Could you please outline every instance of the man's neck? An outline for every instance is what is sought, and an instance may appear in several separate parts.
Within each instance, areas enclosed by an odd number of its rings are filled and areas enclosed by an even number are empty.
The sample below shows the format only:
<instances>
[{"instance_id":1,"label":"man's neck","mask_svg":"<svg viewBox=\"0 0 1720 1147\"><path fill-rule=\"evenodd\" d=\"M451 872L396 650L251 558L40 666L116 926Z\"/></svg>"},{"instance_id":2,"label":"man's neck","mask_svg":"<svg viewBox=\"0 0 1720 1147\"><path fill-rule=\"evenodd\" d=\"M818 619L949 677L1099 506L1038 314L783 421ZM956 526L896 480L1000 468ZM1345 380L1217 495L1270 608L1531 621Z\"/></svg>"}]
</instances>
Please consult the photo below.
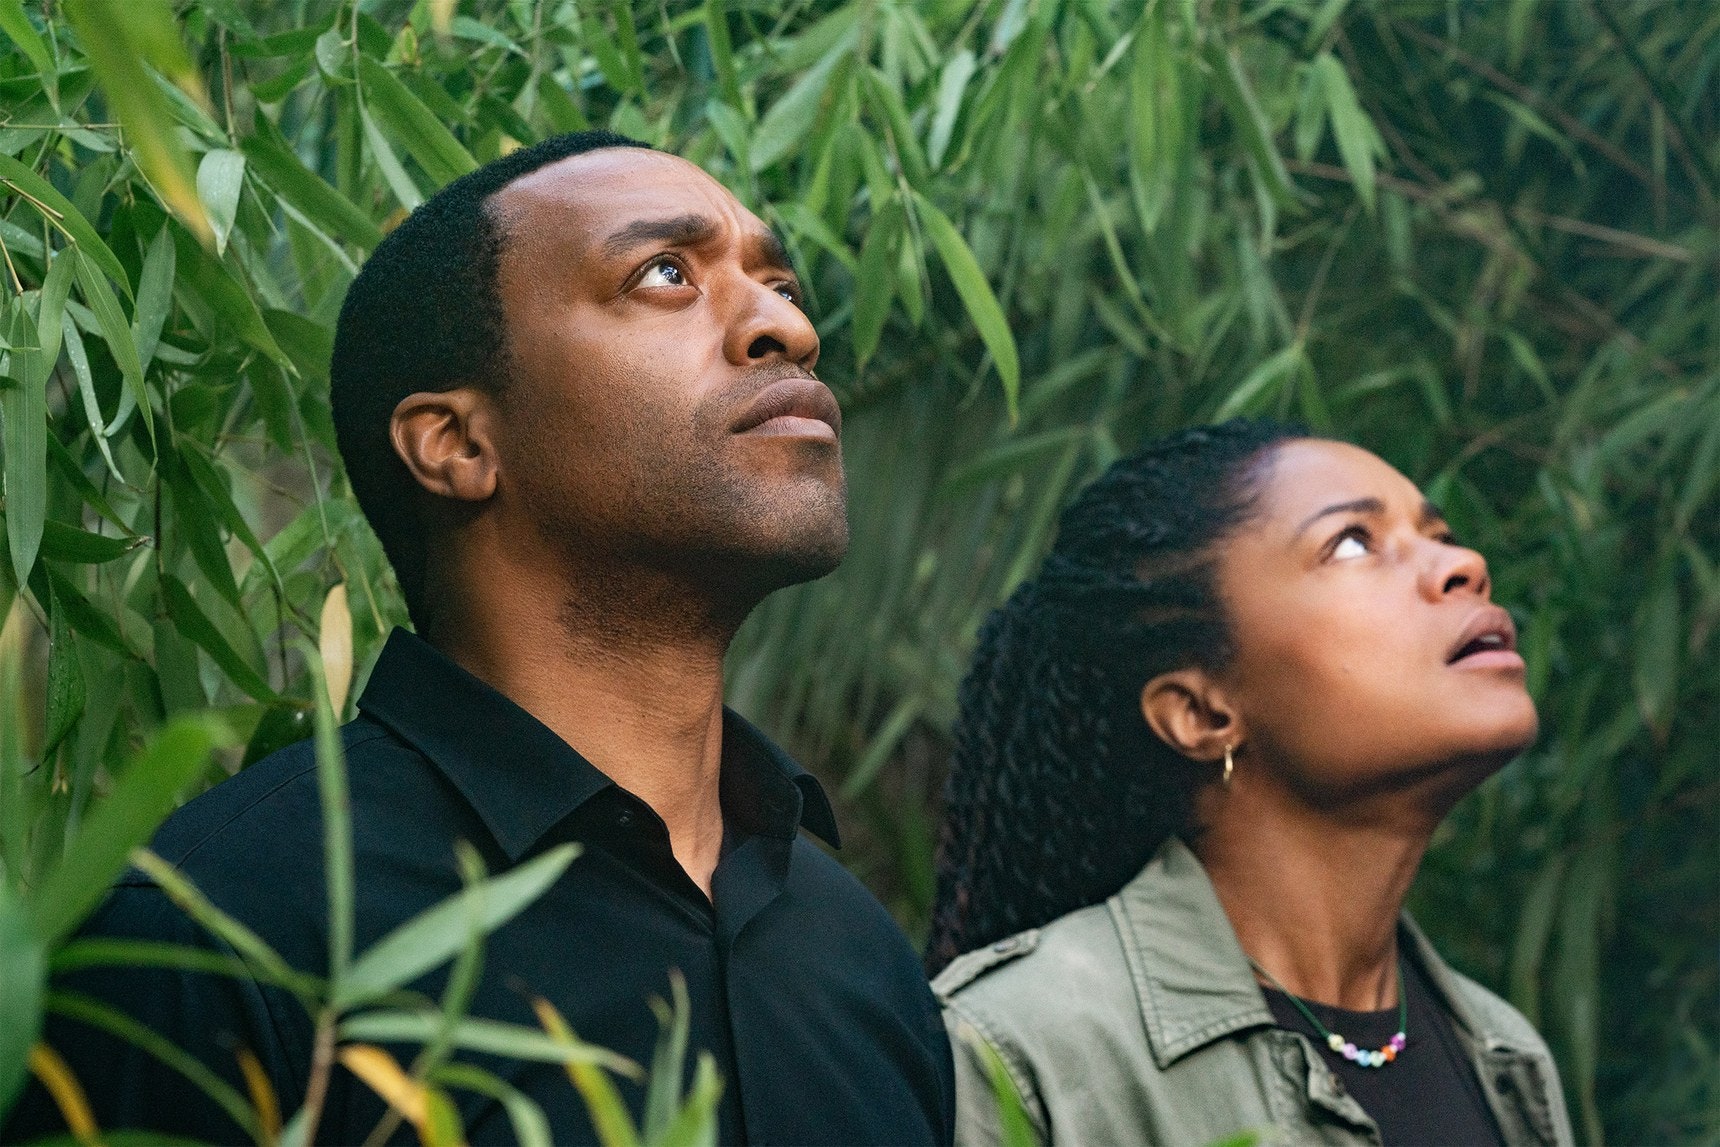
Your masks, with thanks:
<instances>
[{"instance_id":1,"label":"man's neck","mask_svg":"<svg viewBox=\"0 0 1720 1147\"><path fill-rule=\"evenodd\" d=\"M470 596L455 610L445 610L426 636L460 665L528 711L624 789L645 801L664 820L677 861L708 897L724 830L719 795L722 746L722 664L733 627L708 621L711 612L663 580L642 575L629 581L625 602L603 592L583 593L566 585L532 587L512 578L508 591Z\"/></svg>"}]
</instances>

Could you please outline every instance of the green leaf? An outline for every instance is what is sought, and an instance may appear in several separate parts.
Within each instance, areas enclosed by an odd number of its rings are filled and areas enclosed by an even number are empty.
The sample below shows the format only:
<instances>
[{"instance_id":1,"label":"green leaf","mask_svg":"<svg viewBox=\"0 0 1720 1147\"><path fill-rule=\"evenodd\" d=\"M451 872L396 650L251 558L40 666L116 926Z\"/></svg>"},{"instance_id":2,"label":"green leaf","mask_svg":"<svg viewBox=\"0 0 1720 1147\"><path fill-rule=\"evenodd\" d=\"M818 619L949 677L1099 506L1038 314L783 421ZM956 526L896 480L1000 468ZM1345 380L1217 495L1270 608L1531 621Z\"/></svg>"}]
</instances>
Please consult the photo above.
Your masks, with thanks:
<instances>
[{"instance_id":1,"label":"green leaf","mask_svg":"<svg viewBox=\"0 0 1720 1147\"><path fill-rule=\"evenodd\" d=\"M484 934L495 930L544 893L561 875L578 853L578 845L561 845L504 874L483 881L452 896L396 928L354 961L348 973L337 981L333 1005L344 1010L369 1001L414 980L453 957L466 941L469 920L476 918Z\"/></svg>"},{"instance_id":2,"label":"green leaf","mask_svg":"<svg viewBox=\"0 0 1720 1147\"><path fill-rule=\"evenodd\" d=\"M236 220L240 194L244 185L245 158L242 152L218 147L206 152L198 167L196 177L197 194L203 204L213 231L217 256L225 251L228 237Z\"/></svg>"},{"instance_id":3,"label":"green leaf","mask_svg":"<svg viewBox=\"0 0 1720 1147\"><path fill-rule=\"evenodd\" d=\"M941 166L963 105L962 100L968 84L977 68L977 61L972 51L964 47L945 63L940 79L933 120L927 144L927 159L933 167Z\"/></svg>"},{"instance_id":4,"label":"green leaf","mask_svg":"<svg viewBox=\"0 0 1720 1147\"><path fill-rule=\"evenodd\" d=\"M236 1091L199 1060L154 1031L122 1012L94 998L71 992L51 991L46 996L47 1009L103 1030L137 1047L187 1079L259 1143L264 1142L254 1111Z\"/></svg>"},{"instance_id":5,"label":"green leaf","mask_svg":"<svg viewBox=\"0 0 1720 1147\"><path fill-rule=\"evenodd\" d=\"M297 644L305 658L314 700L314 738L320 806L323 818L325 885L328 909L331 992L337 998L348 991L347 978L352 963L355 923L355 877L349 787L344 749L330 697L320 653L302 638Z\"/></svg>"},{"instance_id":6,"label":"green leaf","mask_svg":"<svg viewBox=\"0 0 1720 1147\"><path fill-rule=\"evenodd\" d=\"M51 101L57 102L57 88L59 73L49 49L26 14L20 0L0 0L0 27L27 56L45 86ZM0 1086L0 1109L5 1109L7 1097Z\"/></svg>"},{"instance_id":7,"label":"green leaf","mask_svg":"<svg viewBox=\"0 0 1720 1147\"><path fill-rule=\"evenodd\" d=\"M152 240L145 256L139 282L133 316L133 333L141 368L146 371L154 357L171 306L177 259L175 247L168 227L164 225Z\"/></svg>"},{"instance_id":8,"label":"green leaf","mask_svg":"<svg viewBox=\"0 0 1720 1147\"><path fill-rule=\"evenodd\" d=\"M48 760L82 714L87 700L86 684L74 640L72 628L64 612L50 594L50 642L46 696L46 730L42 752L43 759Z\"/></svg>"},{"instance_id":9,"label":"green leaf","mask_svg":"<svg viewBox=\"0 0 1720 1147\"><path fill-rule=\"evenodd\" d=\"M8 1110L25 1082L29 1052L40 1032L42 995L46 982L46 960L44 946L32 927L27 909L5 883L0 883L0 967L6 970L0 977L0 1112Z\"/></svg>"},{"instance_id":10,"label":"green leaf","mask_svg":"<svg viewBox=\"0 0 1720 1147\"><path fill-rule=\"evenodd\" d=\"M749 150L753 171L762 172L773 166L799 144L810 132L816 119L826 90L839 66L844 66L850 58L846 53L831 53L802 75L770 108L761 119L753 133Z\"/></svg>"},{"instance_id":11,"label":"green leaf","mask_svg":"<svg viewBox=\"0 0 1720 1147\"><path fill-rule=\"evenodd\" d=\"M47 559L75 564L101 564L119 559L134 550L144 540L137 537L116 537L92 533L51 519L45 522L40 555Z\"/></svg>"},{"instance_id":12,"label":"green leaf","mask_svg":"<svg viewBox=\"0 0 1720 1147\"><path fill-rule=\"evenodd\" d=\"M477 162L424 104L382 64L361 53L356 60L357 75L365 91L366 108L439 186L477 168Z\"/></svg>"},{"instance_id":13,"label":"green leaf","mask_svg":"<svg viewBox=\"0 0 1720 1147\"><path fill-rule=\"evenodd\" d=\"M179 579L168 573L162 579L162 591L169 615L178 632L204 650L233 683L254 699L266 703L277 701L278 696L258 671L241 656L218 630Z\"/></svg>"},{"instance_id":14,"label":"green leaf","mask_svg":"<svg viewBox=\"0 0 1720 1147\"><path fill-rule=\"evenodd\" d=\"M433 1081L444 1086L478 1093L499 1101L507 1114L516 1140L520 1147L552 1147L553 1139L548 1121L541 1108L521 1092L494 1074L464 1063L451 1063L438 1066L429 1076Z\"/></svg>"},{"instance_id":15,"label":"green leaf","mask_svg":"<svg viewBox=\"0 0 1720 1147\"><path fill-rule=\"evenodd\" d=\"M80 248L74 251L76 279L85 302L96 319L99 333L105 342L135 400L153 441L153 415L144 378L142 365L130 326L106 279L97 273L95 266Z\"/></svg>"},{"instance_id":16,"label":"green leaf","mask_svg":"<svg viewBox=\"0 0 1720 1147\"><path fill-rule=\"evenodd\" d=\"M259 110L255 132L240 144L254 174L270 187L283 202L288 203L314 224L332 236L368 251L381 241L382 233L369 216L299 160Z\"/></svg>"},{"instance_id":17,"label":"green leaf","mask_svg":"<svg viewBox=\"0 0 1720 1147\"><path fill-rule=\"evenodd\" d=\"M1020 386L1020 367L1015 339L1002 308L966 242L946 215L921 194L914 192L914 201L923 229L935 248L983 342L990 353L1001 380L1010 419L1015 420Z\"/></svg>"},{"instance_id":18,"label":"green leaf","mask_svg":"<svg viewBox=\"0 0 1720 1147\"><path fill-rule=\"evenodd\" d=\"M230 733L221 722L204 715L177 719L161 731L115 781L107 797L93 809L65 851L60 864L43 883L30 903L33 928L46 945L53 946L65 938L104 897L109 886L124 868L129 850L148 837L173 806L176 795L205 769L212 750L230 745Z\"/></svg>"},{"instance_id":19,"label":"green leaf","mask_svg":"<svg viewBox=\"0 0 1720 1147\"><path fill-rule=\"evenodd\" d=\"M1259 412L1272 402L1287 382L1296 378L1305 361L1304 347L1300 342L1293 342L1256 366L1224 399L1212 416L1212 421L1217 422L1242 414Z\"/></svg>"},{"instance_id":20,"label":"green leaf","mask_svg":"<svg viewBox=\"0 0 1720 1147\"><path fill-rule=\"evenodd\" d=\"M199 83L186 52L171 7L164 4L113 4L98 0L66 0L65 10L78 32L90 64L125 129L126 146L154 190L190 230L203 241L213 241L211 225L197 194L187 151L179 135L172 102L148 70L151 65L181 83Z\"/></svg>"},{"instance_id":21,"label":"green leaf","mask_svg":"<svg viewBox=\"0 0 1720 1147\"><path fill-rule=\"evenodd\" d=\"M1273 141L1272 131L1243 69L1239 55L1234 49L1227 51L1216 37L1205 44L1203 55L1233 125L1243 139L1248 152L1266 190L1281 207L1290 208L1297 206L1297 194Z\"/></svg>"},{"instance_id":22,"label":"green leaf","mask_svg":"<svg viewBox=\"0 0 1720 1147\"><path fill-rule=\"evenodd\" d=\"M1000 1147L1037 1147L1038 1142L1021 1096L1001 1057L976 1029L965 1023L958 1029L958 1036L981 1061L998 1110L997 1115L1000 1134Z\"/></svg>"},{"instance_id":23,"label":"green leaf","mask_svg":"<svg viewBox=\"0 0 1720 1147\"><path fill-rule=\"evenodd\" d=\"M55 188L29 168L10 156L0 153L0 183L10 185L13 191L23 194L37 212L71 241L75 248L117 284L127 297L131 297L132 287L124 268L80 211Z\"/></svg>"},{"instance_id":24,"label":"green leaf","mask_svg":"<svg viewBox=\"0 0 1720 1147\"><path fill-rule=\"evenodd\" d=\"M862 372L878 346L894 294L896 278L892 271L896 251L903 234L905 218L898 200L891 198L875 215L862 246L856 278L856 293L852 322L852 341L856 358L856 373Z\"/></svg>"},{"instance_id":25,"label":"green leaf","mask_svg":"<svg viewBox=\"0 0 1720 1147\"><path fill-rule=\"evenodd\" d=\"M0 445L4 445L4 481L7 539L15 583L25 585L34 566L44 529L47 501L47 415L44 372L34 368L32 361L39 340L34 326L20 299L8 302L7 340L14 349L9 353L9 383L0 380Z\"/></svg>"},{"instance_id":26,"label":"green leaf","mask_svg":"<svg viewBox=\"0 0 1720 1147\"><path fill-rule=\"evenodd\" d=\"M1352 179L1359 199L1370 214L1374 211L1376 174L1375 157L1377 152L1383 152L1376 130L1359 103L1344 67L1331 53L1325 52L1316 59L1313 66L1324 91L1329 117L1342 160Z\"/></svg>"},{"instance_id":27,"label":"green leaf","mask_svg":"<svg viewBox=\"0 0 1720 1147\"><path fill-rule=\"evenodd\" d=\"M186 232L175 229L175 239L179 288L193 293L224 325L228 333L264 354L290 373L296 374L295 367L273 338L250 292L235 279L225 264L212 259Z\"/></svg>"},{"instance_id":28,"label":"green leaf","mask_svg":"<svg viewBox=\"0 0 1720 1147\"><path fill-rule=\"evenodd\" d=\"M322 993L322 985L316 978L293 970L279 954L248 927L218 908L177 869L149 850L140 848L131 853L131 862L153 880L177 907L239 956L247 973L264 982L285 987L307 1001L317 1000ZM124 942L109 940L102 943Z\"/></svg>"},{"instance_id":29,"label":"green leaf","mask_svg":"<svg viewBox=\"0 0 1720 1147\"><path fill-rule=\"evenodd\" d=\"M468 1017L455 1024L453 1042L457 1048L523 1060L561 1064L590 1064L636 1078L644 1074L635 1062L600 1047L575 1040L564 1043L534 1028ZM338 1027L341 1040L425 1044L439 1035L444 1017L436 1010L416 1011L366 1011L343 1019Z\"/></svg>"},{"instance_id":30,"label":"green leaf","mask_svg":"<svg viewBox=\"0 0 1720 1147\"><path fill-rule=\"evenodd\" d=\"M1668 563L1665 575L1659 578L1640 608L1635 627L1633 682L1640 711L1646 724L1664 736L1670 717L1670 706L1678 685L1679 647L1683 639L1680 596L1672 568Z\"/></svg>"}]
</instances>

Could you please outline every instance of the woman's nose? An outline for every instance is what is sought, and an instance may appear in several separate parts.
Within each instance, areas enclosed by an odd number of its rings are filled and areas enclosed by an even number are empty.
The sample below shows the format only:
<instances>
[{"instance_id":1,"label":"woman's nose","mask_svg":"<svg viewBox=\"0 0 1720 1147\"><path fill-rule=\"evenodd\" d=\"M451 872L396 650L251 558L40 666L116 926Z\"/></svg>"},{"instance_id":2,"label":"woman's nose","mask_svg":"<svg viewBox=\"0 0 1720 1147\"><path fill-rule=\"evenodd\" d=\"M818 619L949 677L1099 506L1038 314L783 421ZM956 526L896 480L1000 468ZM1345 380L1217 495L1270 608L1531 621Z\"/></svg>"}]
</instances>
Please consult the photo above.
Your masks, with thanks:
<instances>
[{"instance_id":1,"label":"woman's nose","mask_svg":"<svg viewBox=\"0 0 1720 1147\"><path fill-rule=\"evenodd\" d=\"M1486 559L1478 552L1468 547L1449 542L1429 540L1433 548L1424 566L1420 577L1422 592L1431 600L1438 600L1454 593L1467 592L1486 599L1490 593L1490 581Z\"/></svg>"}]
</instances>

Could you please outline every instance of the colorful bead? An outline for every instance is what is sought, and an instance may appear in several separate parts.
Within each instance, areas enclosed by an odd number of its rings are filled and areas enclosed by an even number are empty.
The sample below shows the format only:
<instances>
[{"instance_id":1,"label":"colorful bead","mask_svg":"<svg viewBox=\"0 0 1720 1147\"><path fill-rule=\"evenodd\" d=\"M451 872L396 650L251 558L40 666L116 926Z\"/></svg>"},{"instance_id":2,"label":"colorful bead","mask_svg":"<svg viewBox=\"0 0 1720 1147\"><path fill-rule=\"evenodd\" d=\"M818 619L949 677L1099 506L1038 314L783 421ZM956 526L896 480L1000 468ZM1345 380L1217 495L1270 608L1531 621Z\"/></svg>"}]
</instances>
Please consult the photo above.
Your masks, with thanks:
<instances>
[{"instance_id":1,"label":"colorful bead","mask_svg":"<svg viewBox=\"0 0 1720 1147\"><path fill-rule=\"evenodd\" d=\"M1328 1046L1332 1051L1342 1053L1344 1046L1344 1041L1342 1037L1336 1033L1328 1034L1327 1041Z\"/></svg>"}]
</instances>

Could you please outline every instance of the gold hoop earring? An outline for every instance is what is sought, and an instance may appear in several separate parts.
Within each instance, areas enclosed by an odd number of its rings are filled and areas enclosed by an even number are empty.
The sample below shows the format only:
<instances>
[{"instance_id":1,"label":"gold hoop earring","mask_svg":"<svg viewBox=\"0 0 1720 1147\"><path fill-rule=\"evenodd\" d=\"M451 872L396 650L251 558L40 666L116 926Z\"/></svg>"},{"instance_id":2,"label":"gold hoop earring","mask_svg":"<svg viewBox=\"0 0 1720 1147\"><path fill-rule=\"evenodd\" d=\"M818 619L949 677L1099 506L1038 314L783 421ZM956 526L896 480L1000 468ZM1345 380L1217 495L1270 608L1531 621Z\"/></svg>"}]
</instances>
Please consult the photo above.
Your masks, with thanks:
<instances>
[{"instance_id":1,"label":"gold hoop earring","mask_svg":"<svg viewBox=\"0 0 1720 1147\"><path fill-rule=\"evenodd\" d=\"M1233 747L1227 744L1224 753L1224 759L1221 780L1223 785L1228 788L1231 783L1234 768Z\"/></svg>"}]
</instances>

